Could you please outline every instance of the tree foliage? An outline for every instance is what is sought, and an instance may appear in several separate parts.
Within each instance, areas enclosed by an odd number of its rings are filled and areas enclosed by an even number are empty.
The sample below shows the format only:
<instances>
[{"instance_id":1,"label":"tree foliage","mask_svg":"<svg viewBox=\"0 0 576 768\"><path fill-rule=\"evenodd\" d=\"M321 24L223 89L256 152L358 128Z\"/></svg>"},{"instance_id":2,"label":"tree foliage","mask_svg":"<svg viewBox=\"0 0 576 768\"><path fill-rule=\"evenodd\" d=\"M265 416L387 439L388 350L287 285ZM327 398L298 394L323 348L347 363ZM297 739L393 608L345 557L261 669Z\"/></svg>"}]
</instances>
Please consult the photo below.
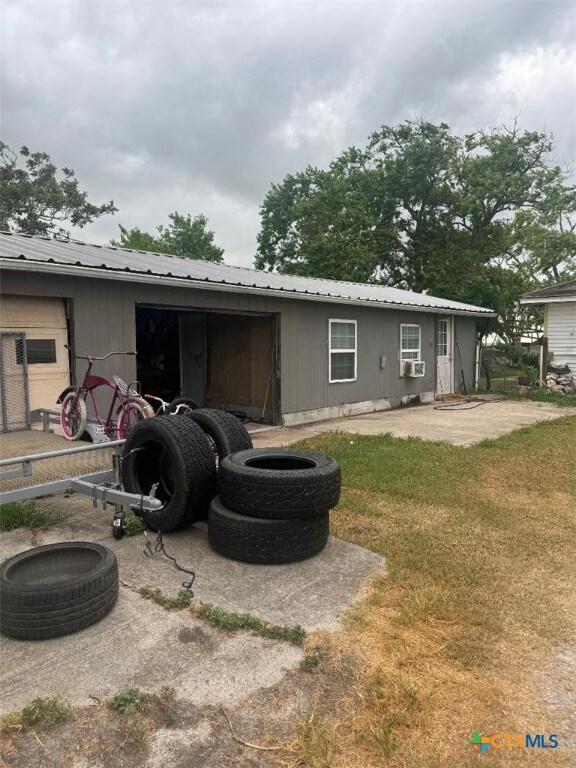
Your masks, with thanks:
<instances>
[{"instance_id":1,"label":"tree foliage","mask_svg":"<svg viewBox=\"0 0 576 768\"><path fill-rule=\"evenodd\" d=\"M481 131L462 137L455 136L446 124L407 121L395 127L385 126L371 136L365 148L350 147L332 162L327 170L309 167L272 186L261 207L261 230L258 237L257 268L287 273L366 282L376 282L494 308L500 313L500 330L510 334L514 305L520 293L547 282L557 282L576 274L576 197L564 171L551 163L552 139L545 134L504 128L489 132Z\"/></svg>"},{"instance_id":2,"label":"tree foliage","mask_svg":"<svg viewBox=\"0 0 576 768\"><path fill-rule=\"evenodd\" d=\"M136 250L169 254L196 259L201 259L214 262L222 262L224 250L214 244L214 232L207 229L208 218L201 214L193 218L175 212L169 215L170 222L168 226L156 226L157 235L152 235L137 228L129 230L119 224L121 235L118 241L112 240L110 245Z\"/></svg>"},{"instance_id":3,"label":"tree foliage","mask_svg":"<svg viewBox=\"0 0 576 768\"><path fill-rule=\"evenodd\" d=\"M32 152L25 146L21 147L19 154L24 161L23 167L19 167L19 156L4 143L0 141L0 187L2 191L0 202L0 228L32 235L52 233L65 233L60 222L66 222L74 226L82 227L102 215L115 213L117 209L112 201L99 206L88 201L86 192L81 191L74 172L68 168L61 168L62 178L57 179L58 169L51 161L50 156L43 152Z\"/></svg>"}]
</instances>

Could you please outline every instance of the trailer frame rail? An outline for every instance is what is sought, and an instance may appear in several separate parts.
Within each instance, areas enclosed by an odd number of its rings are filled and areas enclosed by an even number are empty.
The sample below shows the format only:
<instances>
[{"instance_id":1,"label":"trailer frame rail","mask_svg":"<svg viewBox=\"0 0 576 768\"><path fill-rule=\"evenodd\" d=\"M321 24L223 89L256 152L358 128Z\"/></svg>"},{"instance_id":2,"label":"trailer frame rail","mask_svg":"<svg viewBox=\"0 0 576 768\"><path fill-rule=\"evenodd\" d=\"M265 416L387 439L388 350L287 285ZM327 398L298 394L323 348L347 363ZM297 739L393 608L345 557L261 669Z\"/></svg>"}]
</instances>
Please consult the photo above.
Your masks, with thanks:
<instances>
[{"instance_id":1,"label":"trailer frame rail","mask_svg":"<svg viewBox=\"0 0 576 768\"><path fill-rule=\"evenodd\" d=\"M109 503L114 505L113 533L115 538L121 538L124 532L124 507L131 507L138 515L148 510L160 510L164 503L155 497L157 485L153 485L148 495L130 493L123 490L121 465L124 440L116 440L59 450L8 458L0 460L0 469L18 464L18 468L0 472L0 481L21 477L29 477L33 475L32 465L36 462L53 458L58 458L106 448L114 448L111 469L50 481L15 489L0 492L0 505L28 500L58 493L79 493L92 499L94 509L101 503L104 511Z\"/></svg>"}]
</instances>

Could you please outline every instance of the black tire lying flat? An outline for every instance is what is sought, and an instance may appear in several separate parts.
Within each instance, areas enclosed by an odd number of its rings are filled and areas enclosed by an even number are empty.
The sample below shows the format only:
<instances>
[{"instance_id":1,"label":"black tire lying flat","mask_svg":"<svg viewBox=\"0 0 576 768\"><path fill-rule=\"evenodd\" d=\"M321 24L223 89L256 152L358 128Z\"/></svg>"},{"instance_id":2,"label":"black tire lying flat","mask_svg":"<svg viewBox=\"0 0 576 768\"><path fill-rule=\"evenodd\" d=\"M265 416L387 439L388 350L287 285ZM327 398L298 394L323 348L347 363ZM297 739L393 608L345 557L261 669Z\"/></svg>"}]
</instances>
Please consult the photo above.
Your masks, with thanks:
<instances>
[{"instance_id":1,"label":"black tire lying flat","mask_svg":"<svg viewBox=\"0 0 576 768\"><path fill-rule=\"evenodd\" d=\"M54 638L76 632L96 623L111 611L118 597L118 566L115 554L103 545L87 542L66 542L47 545L28 550L4 561L0 567L0 632L8 637L27 640L37 640Z\"/></svg>"},{"instance_id":2,"label":"black tire lying flat","mask_svg":"<svg viewBox=\"0 0 576 768\"><path fill-rule=\"evenodd\" d=\"M327 513L308 519L293 519L275 520L256 518L235 513L222 504L219 496L211 501L208 522L209 542L214 550L225 557L242 562L257 564L282 564L300 561L319 553L327 544L329 532L329 514Z\"/></svg>"},{"instance_id":3,"label":"black tire lying flat","mask_svg":"<svg viewBox=\"0 0 576 768\"><path fill-rule=\"evenodd\" d=\"M152 485L158 483L156 497L164 503L163 509L144 512L144 519L147 525L154 530L169 532L206 518L210 501L216 491L216 468L210 443L201 429L192 420L171 416L161 416L135 424L124 445L124 456L122 466L124 489L132 493L149 495Z\"/></svg>"},{"instance_id":4,"label":"black tire lying flat","mask_svg":"<svg viewBox=\"0 0 576 768\"><path fill-rule=\"evenodd\" d=\"M201 427L212 442L220 461L230 454L252 448L252 441L245 427L236 416L218 409L199 409L187 412L187 416Z\"/></svg>"},{"instance_id":5,"label":"black tire lying flat","mask_svg":"<svg viewBox=\"0 0 576 768\"><path fill-rule=\"evenodd\" d=\"M221 462L219 470L219 487L222 503L236 512L254 517L275 519L290 518L305 518L323 514L337 504L339 500L341 481L340 467L334 459L318 452L285 448L265 448L240 451L227 457Z\"/></svg>"}]
</instances>

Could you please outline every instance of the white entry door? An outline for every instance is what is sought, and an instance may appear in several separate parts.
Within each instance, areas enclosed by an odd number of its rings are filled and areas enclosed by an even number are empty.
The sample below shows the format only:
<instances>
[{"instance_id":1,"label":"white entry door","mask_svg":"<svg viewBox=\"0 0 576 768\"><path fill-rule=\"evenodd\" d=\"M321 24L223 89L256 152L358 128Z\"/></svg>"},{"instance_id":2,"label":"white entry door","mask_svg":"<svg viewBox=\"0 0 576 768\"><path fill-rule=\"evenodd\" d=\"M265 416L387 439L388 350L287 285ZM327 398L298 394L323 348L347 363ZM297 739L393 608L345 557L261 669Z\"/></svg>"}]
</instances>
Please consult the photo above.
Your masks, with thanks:
<instances>
[{"instance_id":1,"label":"white entry door","mask_svg":"<svg viewBox=\"0 0 576 768\"><path fill-rule=\"evenodd\" d=\"M448 394L453 393L454 389L453 363L452 346L452 318L439 318L436 322L436 341L435 345L436 355L436 397Z\"/></svg>"}]
</instances>

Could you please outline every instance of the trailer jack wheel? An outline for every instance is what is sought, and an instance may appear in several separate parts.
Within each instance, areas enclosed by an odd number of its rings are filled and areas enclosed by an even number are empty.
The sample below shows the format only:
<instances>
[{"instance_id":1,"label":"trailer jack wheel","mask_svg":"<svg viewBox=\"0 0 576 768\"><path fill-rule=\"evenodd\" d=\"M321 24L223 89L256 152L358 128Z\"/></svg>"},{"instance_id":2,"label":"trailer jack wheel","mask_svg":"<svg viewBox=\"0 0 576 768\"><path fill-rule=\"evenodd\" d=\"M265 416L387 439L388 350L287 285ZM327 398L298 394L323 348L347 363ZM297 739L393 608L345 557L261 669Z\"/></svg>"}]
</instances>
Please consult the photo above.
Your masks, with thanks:
<instances>
[{"instance_id":1,"label":"trailer jack wheel","mask_svg":"<svg viewBox=\"0 0 576 768\"><path fill-rule=\"evenodd\" d=\"M119 511L115 513L112 525L113 533L113 537L116 539L122 539L125 533L124 526L124 511Z\"/></svg>"}]
</instances>

